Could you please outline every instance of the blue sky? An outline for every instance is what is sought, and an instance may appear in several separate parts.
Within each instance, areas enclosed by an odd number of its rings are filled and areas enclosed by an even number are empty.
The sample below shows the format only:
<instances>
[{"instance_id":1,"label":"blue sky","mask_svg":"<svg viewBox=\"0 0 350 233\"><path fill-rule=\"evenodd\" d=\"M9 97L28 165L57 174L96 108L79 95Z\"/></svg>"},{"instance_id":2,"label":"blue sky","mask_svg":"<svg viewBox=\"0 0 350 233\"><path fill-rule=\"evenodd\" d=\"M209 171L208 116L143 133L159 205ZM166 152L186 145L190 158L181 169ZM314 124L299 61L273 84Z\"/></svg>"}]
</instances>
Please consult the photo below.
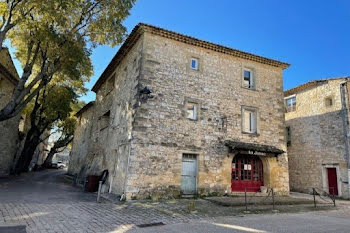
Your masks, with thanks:
<instances>
[{"instance_id":1,"label":"blue sky","mask_svg":"<svg viewBox=\"0 0 350 233\"><path fill-rule=\"evenodd\" d=\"M129 32L137 23L142 22L150 24L219 44L290 63L291 67L284 71L284 88L288 89L311 80L329 77L344 76L350 76L350 0L344 0L255 0L138 0L125 22ZM95 72L87 86L90 90L119 47L111 48L107 46L101 46L95 50L92 56ZM87 96L81 98L86 101L94 100L94 93L89 92Z\"/></svg>"}]
</instances>

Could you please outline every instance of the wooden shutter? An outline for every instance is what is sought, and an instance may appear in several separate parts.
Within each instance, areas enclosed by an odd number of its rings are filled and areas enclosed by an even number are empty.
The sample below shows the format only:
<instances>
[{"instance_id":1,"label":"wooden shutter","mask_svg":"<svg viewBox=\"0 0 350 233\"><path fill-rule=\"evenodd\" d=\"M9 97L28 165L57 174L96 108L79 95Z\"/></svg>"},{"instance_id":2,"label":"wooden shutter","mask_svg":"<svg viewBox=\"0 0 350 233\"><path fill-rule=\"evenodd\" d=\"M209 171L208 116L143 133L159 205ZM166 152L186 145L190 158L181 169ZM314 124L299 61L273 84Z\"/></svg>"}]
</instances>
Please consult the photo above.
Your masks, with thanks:
<instances>
[{"instance_id":1,"label":"wooden shutter","mask_svg":"<svg viewBox=\"0 0 350 233\"><path fill-rule=\"evenodd\" d=\"M250 117L249 113L251 113L247 110L244 110L244 114L243 127L244 127L243 130L245 132L250 132Z\"/></svg>"},{"instance_id":2,"label":"wooden shutter","mask_svg":"<svg viewBox=\"0 0 350 233\"><path fill-rule=\"evenodd\" d=\"M253 110L250 114L250 122L251 128L250 132L252 133L256 133L257 131L257 121L256 112L254 111L253 113Z\"/></svg>"}]
</instances>

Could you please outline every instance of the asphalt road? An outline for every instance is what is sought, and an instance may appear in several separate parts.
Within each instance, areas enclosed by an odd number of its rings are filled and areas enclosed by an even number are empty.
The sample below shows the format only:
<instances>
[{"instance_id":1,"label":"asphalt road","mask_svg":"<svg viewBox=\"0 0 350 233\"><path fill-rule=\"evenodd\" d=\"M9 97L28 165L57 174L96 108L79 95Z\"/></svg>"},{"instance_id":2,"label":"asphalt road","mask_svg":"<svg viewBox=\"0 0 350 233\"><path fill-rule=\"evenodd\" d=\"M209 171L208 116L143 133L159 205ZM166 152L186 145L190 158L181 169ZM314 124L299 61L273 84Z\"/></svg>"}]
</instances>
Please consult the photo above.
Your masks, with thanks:
<instances>
[{"instance_id":1,"label":"asphalt road","mask_svg":"<svg viewBox=\"0 0 350 233\"><path fill-rule=\"evenodd\" d=\"M248 232L261 232L296 233L306 232L311 233L332 233L336 232L343 233L350 233L350 219L346 218L323 215L311 213L300 213L296 214L286 214L264 215L250 215L242 217L219 217L212 221L200 221L192 223L183 223L160 226L135 229L128 232L147 233L161 233L165 232L170 233L178 233L182 232L197 233L209 233Z\"/></svg>"},{"instance_id":2,"label":"asphalt road","mask_svg":"<svg viewBox=\"0 0 350 233\"><path fill-rule=\"evenodd\" d=\"M30 173L25 173L18 177L10 177L10 179L0 179L0 203L42 203L62 203L82 201L95 201L95 197L88 193L80 192L80 188L73 188L70 183L65 181L63 175L68 171L60 169L57 170L51 169L40 172Z\"/></svg>"}]
</instances>

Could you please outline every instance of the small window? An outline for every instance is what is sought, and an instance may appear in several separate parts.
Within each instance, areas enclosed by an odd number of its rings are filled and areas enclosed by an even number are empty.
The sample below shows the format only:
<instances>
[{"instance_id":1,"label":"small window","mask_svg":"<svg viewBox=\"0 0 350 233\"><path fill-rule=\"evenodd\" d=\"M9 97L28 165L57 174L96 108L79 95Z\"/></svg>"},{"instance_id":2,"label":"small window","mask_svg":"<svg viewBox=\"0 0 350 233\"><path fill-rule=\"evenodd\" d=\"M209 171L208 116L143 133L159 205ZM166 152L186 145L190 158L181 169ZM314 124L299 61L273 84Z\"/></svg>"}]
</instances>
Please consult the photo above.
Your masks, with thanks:
<instances>
[{"instance_id":1,"label":"small window","mask_svg":"<svg viewBox=\"0 0 350 233\"><path fill-rule=\"evenodd\" d=\"M111 78L109 78L107 83L106 92L105 96L109 95L113 90L114 88L115 75L113 74Z\"/></svg>"},{"instance_id":2,"label":"small window","mask_svg":"<svg viewBox=\"0 0 350 233\"><path fill-rule=\"evenodd\" d=\"M191 61L190 66L192 70L198 70L199 68L199 62L197 58L191 58Z\"/></svg>"},{"instance_id":3,"label":"small window","mask_svg":"<svg viewBox=\"0 0 350 233\"><path fill-rule=\"evenodd\" d=\"M193 120L197 120L198 114L198 104L189 102L187 103L186 104L186 108L187 118Z\"/></svg>"},{"instance_id":4,"label":"small window","mask_svg":"<svg viewBox=\"0 0 350 233\"><path fill-rule=\"evenodd\" d=\"M286 132L287 146L290 146L291 144L291 128L290 127L286 127Z\"/></svg>"},{"instance_id":5,"label":"small window","mask_svg":"<svg viewBox=\"0 0 350 233\"><path fill-rule=\"evenodd\" d=\"M294 96L295 97L288 98L285 100L286 108L286 112L289 112L296 111L296 97Z\"/></svg>"},{"instance_id":6,"label":"small window","mask_svg":"<svg viewBox=\"0 0 350 233\"><path fill-rule=\"evenodd\" d=\"M184 153L183 156L183 160L191 159L194 160L197 158L197 154L192 154Z\"/></svg>"},{"instance_id":7,"label":"small window","mask_svg":"<svg viewBox=\"0 0 350 233\"><path fill-rule=\"evenodd\" d=\"M100 131L104 130L105 129L109 126L110 116L110 110L109 110L99 118L100 122L99 123L99 127Z\"/></svg>"},{"instance_id":8,"label":"small window","mask_svg":"<svg viewBox=\"0 0 350 233\"><path fill-rule=\"evenodd\" d=\"M243 132L249 133L253 133L253 134L257 133L257 111L256 109L252 109L248 108L250 109L243 109L243 120L242 124L243 128Z\"/></svg>"},{"instance_id":9,"label":"small window","mask_svg":"<svg viewBox=\"0 0 350 233\"><path fill-rule=\"evenodd\" d=\"M243 86L244 88L255 89L253 76L253 72L251 70L245 69L243 71Z\"/></svg>"},{"instance_id":10,"label":"small window","mask_svg":"<svg viewBox=\"0 0 350 233\"><path fill-rule=\"evenodd\" d=\"M133 62L133 66L135 69L137 61L136 58L134 58Z\"/></svg>"},{"instance_id":11,"label":"small window","mask_svg":"<svg viewBox=\"0 0 350 233\"><path fill-rule=\"evenodd\" d=\"M325 103L326 107L331 107L333 104L333 99L331 97L327 97L325 100Z\"/></svg>"}]
</instances>

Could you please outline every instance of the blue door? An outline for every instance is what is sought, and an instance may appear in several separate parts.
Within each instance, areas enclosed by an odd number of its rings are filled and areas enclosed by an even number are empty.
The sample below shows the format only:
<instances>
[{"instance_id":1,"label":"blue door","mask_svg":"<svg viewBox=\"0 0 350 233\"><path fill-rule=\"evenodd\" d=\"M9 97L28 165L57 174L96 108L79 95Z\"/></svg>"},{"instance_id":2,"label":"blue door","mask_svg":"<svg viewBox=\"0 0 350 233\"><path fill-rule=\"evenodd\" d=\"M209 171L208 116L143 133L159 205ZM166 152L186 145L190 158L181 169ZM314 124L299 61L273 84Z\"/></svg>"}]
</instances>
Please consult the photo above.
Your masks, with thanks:
<instances>
[{"instance_id":1,"label":"blue door","mask_svg":"<svg viewBox=\"0 0 350 233\"><path fill-rule=\"evenodd\" d=\"M194 194L196 193L197 185L197 156L194 154L183 154L182 163L182 173L181 186L181 190L183 194Z\"/></svg>"}]
</instances>

